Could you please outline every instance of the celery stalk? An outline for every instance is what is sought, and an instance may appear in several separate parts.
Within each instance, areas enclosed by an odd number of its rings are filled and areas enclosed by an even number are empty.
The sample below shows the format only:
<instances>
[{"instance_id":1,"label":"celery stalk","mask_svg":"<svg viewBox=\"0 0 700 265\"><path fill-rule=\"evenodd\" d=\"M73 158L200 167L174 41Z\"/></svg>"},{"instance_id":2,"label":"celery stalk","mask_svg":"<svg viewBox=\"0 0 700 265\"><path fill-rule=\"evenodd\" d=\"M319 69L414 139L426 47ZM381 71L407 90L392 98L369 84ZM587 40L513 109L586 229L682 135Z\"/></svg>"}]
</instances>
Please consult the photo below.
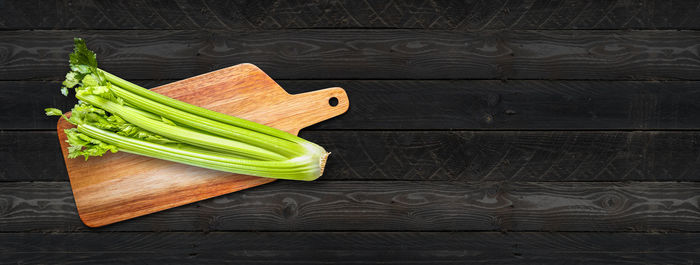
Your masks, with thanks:
<instances>
[{"instance_id":1,"label":"celery stalk","mask_svg":"<svg viewBox=\"0 0 700 265\"><path fill-rule=\"evenodd\" d=\"M118 104L97 96L91 95L82 95L79 93L75 96L79 99L112 113L118 113L119 116L128 122L153 133L164 136L164 137L194 145L212 149L224 152L228 152L252 158L268 160L283 160L286 158L274 152L244 143L203 133L198 132L187 128L171 125L161 121L154 120L148 117L141 115L129 107Z\"/></svg>"},{"instance_id":2,"label":"celery stalk","mask_svg":"<svg viewBox=\"0 0 700 265\"><path fill-rule=\"evenodd\" d=\"M118 87L111 88L115 95L123 99L127 102L138 108L193 128L239 141L245 142L259 147L277 150L287 157L293 157L299 154L303 154L306 150L297 143L288 141L279 141L279 138L266 134L262 134L258 132L201 117L201 116L183 111L140 96L136 94Z\"/></svg>"},{"instance_id":3,"label":"celery stalk","mask_svg":"<svg viewBox=\"0 0 700 265\"><path fill-rule=\"evenodd\" d=\"M90 125L78 125L78 131L98 140L113 143L121 151L142 155L205 168L255 176L294 180L315 180L321 173L323 166L317 167L312 165L317 164L321 165L325 164L326 155L320 157L308 156L292 161L257 161L237 158L223 154L218 154L205 149L176 147L153 143L122 136L98 128Z\"/></svg>"},{"instance_id":4,"label":"celery stalk","mask_svg":"<svg viewBox=\"0 0 700 265\"><path fill-rule=\"evenodd\" d=\"M173 99L163 95L154 92L120 78L103 70L97 69L102 73L108 81L124 89L134 93L140 96L154 101L159 102L177 109L192 113L196 113L203 117L240 127L267 134L294 142L309 142L301 138L278 129L270 127L240 118L213 111L197 106Z\"/></svg>"},{"instance_id":5,"label":"celery stalk","mask_svg":"<svg viewBox=\"0 0 700 265\"><path fill-rule=\"evenodd\" d=\"M86 160L93 156L100 156L107 152L122 151L221 171L265 177L307 181L317 179L323 172L328 153L320 146L284 131L243 119L216 112L167 97L136 85L98 68L95 52L89 51L82 39L76 38L74 51L70 56L70 70L63 84L62 93L67 92L67 88L73 88L80 102L73 108L71 117L64 117L78 128L65 130L69 144L69 158L84 156ZM48 108L47 115L63 115L60 110Z\"/></svg>"}]
</instances>

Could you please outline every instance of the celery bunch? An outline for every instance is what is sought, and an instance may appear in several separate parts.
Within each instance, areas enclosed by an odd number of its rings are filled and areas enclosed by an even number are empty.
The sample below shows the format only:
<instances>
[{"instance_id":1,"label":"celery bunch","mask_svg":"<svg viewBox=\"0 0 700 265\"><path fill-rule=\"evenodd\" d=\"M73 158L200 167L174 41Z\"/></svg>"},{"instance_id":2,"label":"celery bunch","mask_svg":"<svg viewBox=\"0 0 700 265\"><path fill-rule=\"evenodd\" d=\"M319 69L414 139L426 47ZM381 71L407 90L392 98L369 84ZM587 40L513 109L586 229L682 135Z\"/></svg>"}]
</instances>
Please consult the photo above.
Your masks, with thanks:
<instances>
[{"instance_id":1,"label":"celery bunch","mask_svg":"<svg viewBox=\"0 0 700 265\"><path fill-rule=\"evenodd\" d=\"M97 67L96 53L89 51L83 39L75 38L75 50L70 56L70 71L66 76L61 92L66 96L72 87L79 102L72 108L70 117L66 117L59 109L46 108L46 114L62 116L77 127L65 130L69 145L69 158L99 156L107 152L122 151L221 171L273 178L310 181L318 178L322 173L328 153L320 146L283 131L243 119L216 112L167 97L124 80Z\"/></svg>"}]
</instances>

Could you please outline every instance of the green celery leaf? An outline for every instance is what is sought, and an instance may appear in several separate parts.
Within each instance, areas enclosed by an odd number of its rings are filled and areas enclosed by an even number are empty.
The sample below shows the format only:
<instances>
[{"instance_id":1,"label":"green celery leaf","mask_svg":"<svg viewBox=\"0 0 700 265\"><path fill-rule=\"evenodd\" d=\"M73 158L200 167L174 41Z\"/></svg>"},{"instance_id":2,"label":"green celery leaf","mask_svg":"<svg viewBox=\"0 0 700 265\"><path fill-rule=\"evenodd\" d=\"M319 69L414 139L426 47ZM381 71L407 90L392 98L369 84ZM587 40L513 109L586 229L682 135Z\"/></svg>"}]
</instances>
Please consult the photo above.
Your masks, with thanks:
<instances>
[{"instance_id":1,"label":"green celery leaf","mask_svg":"<svg viewBox=\"0 0 700 265\"><path fill-rule=\"evenodd\" d=\"M99 84L99 83L95 75L89 74L87 75L85 75L82 80L82 85L87 86L98 86Z\"/></svg>"},{"instance_id":2,"label":"green celery leaf","mask_svg":"<svg viewBox=\"0 0 700 265\"><path fill-rule=\"evenodd\" d=\"M117 147L113 145L105 143L101 141L90 137L80 132L75 128L64 130L68 139L67 142L71 145L68 149L69 153L69 158L74 158L82 155L87 161L90 156L102 156L105 152L110 152L114 153L118 151Z\"/></svg>"},{"instance_id":3,"label":"green celery leaf","mask_svg":"<svg viewBox=\"0 0 700 265\"><path fill-rule=\"evenodd\" d=\"M54 108L46 108L45 111L47 116L62 116L63 114L61 110Z\"/></svg>"},{"instance_id":4,"label":"green celery leaf","mask_svg":"<svg viewBox=\"0 0 700 265\"><path fill-rule=\"evenodd\" d=\"M68 88L72 88L76 85L79 84L82 78L82 77L79 73L75 72L68 72L66 75L65 79L62 84L66 87Z\"/></svg>"},{"instance_id":5,"label":"green celery leaf","mask_svg":"<svg viewBox=\"0 0 700 265\"><path fill-rule=\"evenodd\" d=\"M70 54L69 61L72 66L79 66L80 69L83 69L82 65L88 70L87 72L77 71L83 73L88 73L90 68L96 68L97 66L96 54L92 51L88 49L86 45L84 40L80 38L74 38L74 45L75 43L74 52Z\"/></svg>"}]
</instances>

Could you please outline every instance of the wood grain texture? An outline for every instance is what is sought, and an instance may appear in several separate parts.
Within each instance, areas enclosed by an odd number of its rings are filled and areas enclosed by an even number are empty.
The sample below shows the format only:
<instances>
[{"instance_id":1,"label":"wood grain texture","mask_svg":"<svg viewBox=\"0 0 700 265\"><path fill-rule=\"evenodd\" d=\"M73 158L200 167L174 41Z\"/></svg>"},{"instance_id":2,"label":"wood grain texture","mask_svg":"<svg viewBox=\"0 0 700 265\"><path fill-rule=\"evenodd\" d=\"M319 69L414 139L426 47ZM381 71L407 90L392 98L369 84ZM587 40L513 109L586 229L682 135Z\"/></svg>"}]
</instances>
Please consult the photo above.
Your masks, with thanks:
<instances>
[{"instance_id":1,"label":"wood grain texture","mask_svg":"<svg viewBox=\"0 0 700 265\"><path fill-rule=\"evenodd\" d=\"M311 126L308 130L338 129L349 130L471 130L475 129L536 130L637 130L700 129L700 83L691 81L648 82L630 81L547 81L539 80L517 81L471 80L425 81L370 80L366 81L281 81L287 90L300 92L330 86L341 86L347 90L354 104L348 113L330 121Z\"/></svg>"},{"instance_id":2,"label":"wood grain texture","mask_svg":"<svg viewBox=\"0 0 700 265\"><path fill-rule=\"evenodd\" d=\"M613 232L628 231L649 232L700 231L700 182L644 182L622 183L618 182L598 183L560 182L555 183L533 182L448 182L442 181L420 182L385 181L318 181L306 183L287 181L277 182L118 223L92 231L371 231L546 231ZM7 232L48 231L87 231L78 218L68 184L64 182L0 183L0 231Z\"/></svg>"},{"instance_id":3,"label":"wood grain texture","mask_svg":"<svg viewBox=\"0 0 700 265\"><path fill-rule=\"evenodd\" d=\"M42 130L51 130L55 128L57 118L46 116L44 109L50 107L58 108L65 111L70 109L77 101L72 91L69 98L60 94L61 83L57 81L54 82L0 82L0 118L0 129L25 130L41 129Z\"/></svg>"},{"instance_id":4,"label":"wood grain texture","mask_svg":"<svg viewBox=\"0 0 700 265\"><path fill-rule=\"evenodd\" d=\"M0 167L0 181L44 180L61 181L67 181L68 177L61 153L59 143L55 132L48 132L0 131L0 162L3 164Z\"/></svg>"},{"instance_id":5,"label":"wood grain texture","mask_svg":"<svg viewBox=\"0 0 700 265\"><path fill-rule=\"evenodd\" d=\"M247 264L412 264L602 264L692 264L700 258L698 233L650 234L628 233L490 233L378 232L352 233L341 232L271 233L197 233L177 232L173 233L67 233L33 234L16 233L0 234L0 252L3 256L3 264L50 263L60 260L67 264L153 264L219 264L224 263Z\"/></svg>"},{"instance_id":6,"label":"wood grain texture","mask_svg":"<svg viewBox=\"0 0 700 265\"><path fill-rule=\"evenodd\" d=\"M700 117L697 104L700 75L700 3L692 0L491 0L411 0L401 1L309 0L220 1L216 0L141 0L127 1L77 0L0 0L0 211L0 264L370 264L695 264L700 262ZM354 103L347 115L306 129L300 135L333 151L324 176L314 183L279 182L194 203L99 228L85 227L78 215L65 168L51 118L44 117L42 109L51 105L65 109L75 102L58 94L58 83L68 70L67 59L75 36L84 37L98 54L100 66L122 77L151 87L245 62L258 64L292 94L343 85Z\"/></svg>"},{"instance_id":7,"label":"wood grain texture","mask_svg":"<svg viewBox=\"0 0 700 265\"><path fill-rule=\"evenodd\" d=\"M327 164L328 179L447 180L477 181L482 180L535 181L608 181L637 180L682 180L697 181L700 174L700 165L697 161L700 156L700 132L597 132L541 131L532 132L514 131L490 132L469 131L449 132L358 132L338 131L338 132L300 134L306 138L336 152L337 156Z\"/></svg>"},{"instance_id":8,"label":"wood grain texture","mask_svg":"<svg viewBox=\"0 0 700 265\"><path fill-rule=\"evenodd\" d=\"M122 152L92 158L86 161L79 159L69 159L67 138L64 129L75 127L62 118L58 121L58 137L81 221L91 227L97 227L236 191L268 183L275 179L248 176L213 170ZM336 87L295 95L286 92L261 70L252 64L241 64L157 87L151 90L166 96L222 113L236 116L267 125L295 134L304 127L344 113L349 105L347 96L342 88ZM329 105L330 98L336 98L339 103L335 106Z\"/></svg>"},{"instance_id":9,"label":"wood grain texture","mask_svg":"<svg viewBox=\"0 0 700 265\"><path fill-rule=\"evenodd\" d=\"M0 31L0 80L52 79L61 80L66 72L68 55L73 46L72 38L78 36L85 38L90 48L96 51L101 67L125 79L181 79L245 62L255 63L275 79L553 79L658 80L675 79L698 80L700 68L698 42L700 31L494 31L475 33L457 33L446 31L390 30L290 30L268 31L130 31L117 30L109 31Z\"/></svg>"},{"instance_id":10,"label":"wood grain texture","mask_svg":"<svg viewBox=\"0 0 700 265\"><path fill-rule=\"evenodd\" d=\"M607 82L603 81L548 81L538 80L516 81L461 80L455 81L334 80L284 80L279 82L289 93L301 93L329 87L339 86L344 88L352 99L353 105L345 115L312 126L304 130L396 130L470 130L474 129L539 130L545 129L552 130L629 130L700 129L700 105L700 81L670 81L664 82L630 81ZM0 81L0 101L8 102L0 106L0 129L54 129L56 118L44 116L43 108L55 106L65 110L75 103L74 96L64 97L59 94L60 83L55 81ZM161 80L137 80L141 85L152 87L169 82Z\"/></svg>"},{"instance_id":11,"label":"wood grain texture","mask_svg":"<svg viewBox=\"0 0 700 265\"><path fill-rule=\"evenodd\" d=\"M129 2L88 0L84 1L61 0L47 1L32 0L28 1L3 1L0 7L0 29L285 29L308 28L387 28L442 29L474 31L491 29L700 29L700 9L695 1L686 0L676 1L651 0L581 1L568 0L562 1L512 1L506 0L484 1L440 1L420 0L398 1L355 1L349 0L327 1L288 1L284 0L264 1L171 1L143 0Z\"/></svg>"},{"instance_id":12,"label":"wood grain texture","mask_svg":"<svg viewBox=\"0 0 700 265\"><path fill-rule=\"evenodd\" d=\"M466 181L613 181L636 180L659 181L700 181L700 133L687 131L667 132L660 131L636 132L514 131L417 131L302 131L301 136L324 147L333 153L328 161L323 179L330 180L443 180ZM65 181L67 177L61 168L63 164L55 134L46 132L0 132L0 161L11 161L7 167L0 167L0 181ZM42 167L36 167L36 161L42 161Z\"/></svg>"}]
</instances>

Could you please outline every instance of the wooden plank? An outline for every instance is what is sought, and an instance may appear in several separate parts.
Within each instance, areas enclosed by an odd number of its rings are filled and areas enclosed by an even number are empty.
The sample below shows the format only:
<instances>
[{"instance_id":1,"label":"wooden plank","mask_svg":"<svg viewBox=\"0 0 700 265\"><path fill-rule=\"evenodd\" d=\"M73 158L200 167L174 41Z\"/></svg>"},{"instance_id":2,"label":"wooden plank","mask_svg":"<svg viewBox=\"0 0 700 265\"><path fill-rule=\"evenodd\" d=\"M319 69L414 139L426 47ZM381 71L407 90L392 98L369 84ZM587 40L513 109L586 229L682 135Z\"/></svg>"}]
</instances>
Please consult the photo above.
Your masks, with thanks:
<instances>
[{"instance_id":1,"label":"wooden plank","mask_svg":"<svg viewBox=\"0 0 700 265\"><path fill-rule=\"evenodd\" d=\"M516 81L467 80L453 81L341 80L281 80L280 84L290 93L300 93L330 87L339 86L345 88L352 100L352 106L348 113L313 126L306 130L342 129L347 130L419 130L424 129L437 130L444 129L455 130L486 129L529 130L534 129L597 130L620 129L629 130L700 129L700 104L700 81L670 81L666 82L638 81L607 82L603 81L550 81L538 80ZM53 81L0 81L0 100L7 103L0 106L0 129L52 129L56 127L55 117L46 117L43 112L44 107L58 107L67 111L75 102L74 96L64 97L59 94L60 83ZM150 87L171 81L159 81L137 80L142 85Z\"/></svg>"},{"instance_id":2,"label":"wooden plank","mask_svg":"<svg viewBox=\"0 0 700 265\"><path fill-rule=\"evenodd\" d=\"M0 166L0 181L35 180L43 180L68 181L68 177L61 153L57 136L55 132L33 132L11 131L0 131L0 161L2 161L2 166Z\"/></svg>"},{"instance_id":3,"label":"wooden plank","mask_svg":"<svg viewBox=\"0 0 700 265\"><path fill-rule=\"evenodd\" d=\"M625 180L690 181L700 181L700 132L668 132L652 131L646 132L546 131L363 131L302 131L300 136L323 146L332 153L328 161L323 179L332 180L408 180L511 181L621 181ZM67 180L56 135L52 132L35 132L7 131L0 133L0 161L8 161L6 167L0 167L0 181L18 181ZM42 167L34 166L41 160Z\"/></svg>"},{"instance_id":4,"label":"wooden plank","mask_svg":"<svg viewBox=\"0 0 700 265\"><path fill-rule=\"evenodd\" d=\"M692 264L700 258L698 234L576 233L428 233L396 232L338 233L315 232L299 233L196 233L175 232L169 233L69 233L32 234L16 233L0 234L0 253L7 264L44 263L64 262L74 264L123 264L127 263L160 264L219 264L223 263L250 264L354 264L362 263L403 264L600 264Z\"/></svg>"},{"instance_id":5,"label":"wooden plank","mask_svg":"<svg viewBox=\"0 0 700 265\"><path fill-rule=\"evenodd\" d=\"M44 109L50 107L58 108L64 111L70 110L77 100L73 91L67 98L60 94L61 83L56 81L52 82L0 82L0 101L4 103L0 105L0 129L41 129L46 130L55 129L57 118L46 116Z\"/></svg>"},{"instance_id":6,"label":"wooden plank","mask_svg":"<svg viewBox=\"0 0 700 265\"><path fill-rule=\"evenodd\" d=\"M451 182L441 181L419 182L387 181L321 181L311 182L280 181L107 226L89 231L296 231L493 231L605 231L609 232L630 231L700 231L700 183L694 182L596 182L592 183L570 182ZM3 213L0 217L0 229L5 232L48 231L88 231L79 221L68 183L62 182L14 182L0 184L0 200L3 204Z\"/></svg>"},{"instance_id":7,"label":"wooden plank","mask_svg":"<svg viewBox=\"0 0 700 265\"><path fill-rule=\"evenodd\" d=\"M699 80L700 63L697 48L700 31L589 31L492 31L477 33L458 33L446 31L384 30L191 31L174 30L169 31L114 30L108 31L0 31L0 80L61 79L66 73L68 54L72 48L72 38L78 36L86 38L89 46L97 52L101 67L126 79L181 79L244 62L255 63L275 79L558 79L655 80L676 79Z\"/></svg>"},{"instance_id":8,"label":"wooden plank","mask_svg":"<svg viewBox=\"0 0 700 265\"><path fill-rule=\"evenodd\" d=\"M695 1L688 0L676 1L651 0L583 1L568 0L564 1L509 1L505 0L487 1L431 1L421 0L399 1L354 1L350 0L328 1L163 1L152 0L132 1L128 4L118 1L77 1L57 0L50 5L44 1L33 0L29 1L4 1L0 9L0 29L221 29L225 28L246 29L344 28L397 28L444 29L474 31L490 29L700 29L700 23L697 19L700 9Z\"/></svg>"},{"instance_id":9,"label":"wooden plank","mask_svg":"<svg viewBox=\"0 0 700 265\"><path fill-rule=\"evenodd\" d=\"M444 129L457 130L488 129L529 130L598 130L695 129L700 128L700 106L700 83L692 81L647 82L633 81L552 81L538 80L516 81L476 80L426 81L369 80L364 81L281 81L282 86L294 93L324 87L337 85L348 89L353 105L346 114L308 128L312 130L324 129L419 130L423 129L438 130Z\"/></svg>"}]
</instances>

